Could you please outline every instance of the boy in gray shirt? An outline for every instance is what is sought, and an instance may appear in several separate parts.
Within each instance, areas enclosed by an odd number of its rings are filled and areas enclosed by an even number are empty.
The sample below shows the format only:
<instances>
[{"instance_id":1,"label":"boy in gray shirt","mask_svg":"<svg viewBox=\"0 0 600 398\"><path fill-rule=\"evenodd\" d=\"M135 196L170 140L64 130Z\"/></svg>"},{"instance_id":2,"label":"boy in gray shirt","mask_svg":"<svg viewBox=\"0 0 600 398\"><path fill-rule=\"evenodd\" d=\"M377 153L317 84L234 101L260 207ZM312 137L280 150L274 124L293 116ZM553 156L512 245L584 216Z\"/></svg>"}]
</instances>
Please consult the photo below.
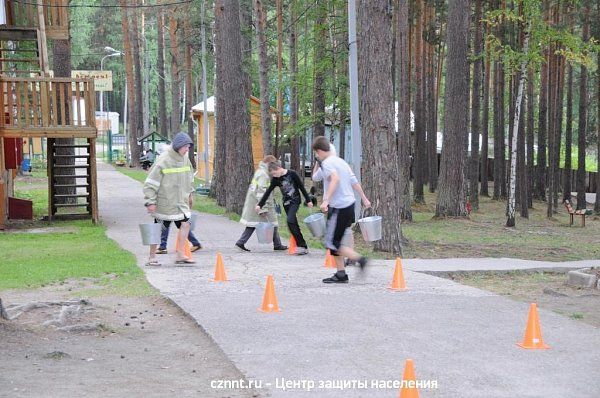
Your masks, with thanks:
<instances>
[{"instance_id":1,"label":"boy in gray shirt","mask_svg":"<svg viewBox=\"0 0 600 398\"><path fill-rule=\"evenodd\" d=\"M320 207L323 212L327 214L326 246L334 257L336 262L337 271L332 277L324 279L323 283L348 283L349 279L345 271L343 256L357 262L363 270L367 262L367 258L359 255L350 247L342 246L341 243L345 230L355 222L355 199L353 190L358 191L366 209L372 205L366 197L358 180L347 163L342 159L332 154L329 142L326 137L321 136L314 139L312 147L321 163L324 185L324 191L323 202Z\"/></svg>"}]
</instances>

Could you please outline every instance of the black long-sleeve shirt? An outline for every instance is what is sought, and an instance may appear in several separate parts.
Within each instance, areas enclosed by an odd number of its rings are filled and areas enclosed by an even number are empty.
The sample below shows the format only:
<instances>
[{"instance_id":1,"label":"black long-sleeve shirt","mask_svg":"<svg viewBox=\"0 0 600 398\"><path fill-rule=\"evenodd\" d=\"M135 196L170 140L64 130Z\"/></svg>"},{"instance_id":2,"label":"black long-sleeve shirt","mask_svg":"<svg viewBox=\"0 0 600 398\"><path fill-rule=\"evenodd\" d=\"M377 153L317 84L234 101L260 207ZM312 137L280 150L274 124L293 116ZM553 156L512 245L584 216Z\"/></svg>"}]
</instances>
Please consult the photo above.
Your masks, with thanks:
<instances>
[{"instance_id":1,"label":"black long-sleeve shirt","mask_svg":"<svg viewBox=\"0 0 600 398\"><path fill-rule=\"evenodd\" d=\"M300 191L306 199L306 203L310 201L310 197L305 188L300 178L296 172L292 170L287 170L286 174L280 177L273 177L269 186L258 205L261 209L265 204L273 190L278 186L280 187L283 197L283 204L286 206L293 203L300 204L301 200Z\"/></svg>"}]
</instances>

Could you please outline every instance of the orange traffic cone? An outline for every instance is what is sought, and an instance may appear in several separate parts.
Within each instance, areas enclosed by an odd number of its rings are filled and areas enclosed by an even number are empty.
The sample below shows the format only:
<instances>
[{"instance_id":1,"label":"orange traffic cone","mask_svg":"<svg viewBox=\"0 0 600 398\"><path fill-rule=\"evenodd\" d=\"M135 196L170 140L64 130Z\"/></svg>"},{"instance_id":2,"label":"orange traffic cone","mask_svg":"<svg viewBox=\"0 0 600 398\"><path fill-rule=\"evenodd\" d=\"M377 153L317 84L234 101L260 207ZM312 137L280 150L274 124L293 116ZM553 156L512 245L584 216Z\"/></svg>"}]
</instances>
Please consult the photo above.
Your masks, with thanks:
<instances>
[{"instance_id":1,"label":"orange traffic cone","mask_svg":"<svg viewBox=\"0 0 600 398\"><path fill-rule=\"evenodd\" d=\"M335 259L331 253L332 252L328 249L326 253L326 256L324 266L327 268L336 268L337 266L336 267Z\"/></svg>"},{"instance_id":2,"label":"orange traffic cone","mask_svg":"<svg viewBox=\"0 0 600 398\"><path fill-rule=\"evenodd\" d=\"M260 311L268 313L273 312L279 312L280 310L278 306L277 298L275 292L274 284L272 275L267 276L267 281L262 304L261 308L259 308Z\"/></svg>"},{"instance_id":3,"label":"orange traffic cone","mask_svg":"<svg viewBox=\"0 0 600 398\"><path fill-rule=\"evenodd\" d=\"M403 274L401 259L397 258L396 260L392 283L387 289L399 291L406 291L406 286Z\"/></svg>"},{"instance_id":4,"label":"orange traffic cone","mask_svg":"<svg viewBox=\"0 0 600 398\"><path fill-rule=\"evenodd\" d=\"M176 238L174 251L177 252L179 249L179 245L180 247L179 243L180 231L178 230Z\"/></svg>"},{"instance_id":5,"label":"orange traffic cone","mask_svg":"<svg viewBox=\"0 0 600 398\"><path fill-rule=\"evenodd\" d=\"M297 251L297 244L295 239L294 236L291 236L289 244L288 253L290 255L295 255Z\"/></svg>"},{"instance_id":6,"label":"orange traffic cone","mask_svg":"<svg viewBox=\"0 0 600 398\"><path fill-rule=\"evenodd\" d=\"M217 282L224 282L228 281L227 278L221 253L217 253L217 259L215 267L214 278L212 281Z\"/></svg>"},{"instance_id":7,"label":"orange traffic cone","mask_svg":"<svg viewBox=\"0 0 600 398\"><path fill-rule=\"evenodd\" d=\"M189 259L192 259L191 246L188 240L186 238L184 246L184 256Z\"/></svg>"},{"instance_id":8,"label":"orange traffic cone","mask_svg":"<svg viewBox=\"0 0 600 398\"><path fill-rule=\"evenodd\" d=\"M419 398L419 392L415 385L416 381L413 360L411 359L407 359L405 364L405 368L402 381L402 385L400 391L399 398Z\"/></svg>"},{"instance_id":9,"label":"orange traffic cone","mask_svg":"<svg viewBox=\"0 0 600 398\"><path fill-rule=\"evenodd\" d=\"M537 307L536 303L532 303L530 307L525 335L523 343L517 343L520 347L528 349L546 349L551 348L544 343L542 338L541 329Z\"/></svg>"}]
</instances>

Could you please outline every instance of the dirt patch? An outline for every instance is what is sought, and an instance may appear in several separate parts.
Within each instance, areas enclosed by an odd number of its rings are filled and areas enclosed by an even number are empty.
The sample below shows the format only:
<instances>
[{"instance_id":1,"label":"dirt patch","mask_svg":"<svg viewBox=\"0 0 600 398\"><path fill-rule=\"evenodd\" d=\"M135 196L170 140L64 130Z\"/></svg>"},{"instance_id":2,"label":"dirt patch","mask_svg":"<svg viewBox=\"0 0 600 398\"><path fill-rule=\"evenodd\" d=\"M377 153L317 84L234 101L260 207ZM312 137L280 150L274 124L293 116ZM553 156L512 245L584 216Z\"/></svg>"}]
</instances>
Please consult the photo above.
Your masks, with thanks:
<instances>
[{"instance_id":1,"label":"dirt patch","mask_svg":"<svg viewBox=\"0 0 600 398\"><path fill-rule=\"evenodd\" d=\"M489 291L520 301L536 303L541 307L600 328L600 313L598 309L600 305L600 291L593 289L583 289L566 285L567 276L563 273L535 272L511 272L507 273L450 273L444 276L457 282Z\"/></svg>"},{"instance_id":2,"label":"dirt patch","mask_svg":"<svg viewBox=\"0 0 600 398\"><path fill-rule=\"evenodd\" d=\"M55 227L33 228L27 228L22 225L18 229L15 225L11 225L11 229L6 230L1 233L18 233L37 234L60 233L76 233L78 230L74 227Z\"/></svg>"},{"instance_id":3,"label":"dirt patch","mask_svg":"<svg viewBox=\"0 0 600 398\"><path fill-rule=\"evenodd\" d=\"M119 397L126 396L228 397L259 397L259 393L249 390L216 390L211 388L211 380L238 380L244 378L206 333L169 301L159 296L138 298L110 297L95 297L83 300L72 293L82 286L77 282L30 291L4 291L1 295L8 312L14 316L21 304L63 302L56 305L44 305L26 311L12 321L0 321L0 396L20 397L51 396ZM71 301L80 309L64 311ZM62 312L64 320L58 321Z\"/></svg>"},{"instance_id":4,"label":"dirt patch","mask_svg":"<svg viewBox=\"0 0 600 398\"><path fill-rule=\"evenodd\" d=\"M47 177L21 176L17 176L16 182L17 180L19 183L19 190L23 190L42 189L47 188Z\"/></svg>"}]
</instances>

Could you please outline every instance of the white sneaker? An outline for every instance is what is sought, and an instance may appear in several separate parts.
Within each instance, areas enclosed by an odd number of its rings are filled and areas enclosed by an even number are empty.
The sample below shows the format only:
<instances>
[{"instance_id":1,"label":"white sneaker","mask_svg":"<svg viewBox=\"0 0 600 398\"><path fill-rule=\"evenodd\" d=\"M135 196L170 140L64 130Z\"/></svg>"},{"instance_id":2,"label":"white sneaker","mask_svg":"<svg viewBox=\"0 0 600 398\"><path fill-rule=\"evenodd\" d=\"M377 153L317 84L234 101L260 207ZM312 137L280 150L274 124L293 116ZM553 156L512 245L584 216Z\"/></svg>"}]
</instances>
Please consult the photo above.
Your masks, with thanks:
<instances>
[{"instance_id":1,"label":"white sneaker","mask_svg":"<svg viewBox=\"0 0 600 398\"><path fill-rule=\"evenodd\" d=\"M297 255L305 255L309 253L308 249L303 247L297 247L296 254Z\"/></svg>"}]
</instances>

